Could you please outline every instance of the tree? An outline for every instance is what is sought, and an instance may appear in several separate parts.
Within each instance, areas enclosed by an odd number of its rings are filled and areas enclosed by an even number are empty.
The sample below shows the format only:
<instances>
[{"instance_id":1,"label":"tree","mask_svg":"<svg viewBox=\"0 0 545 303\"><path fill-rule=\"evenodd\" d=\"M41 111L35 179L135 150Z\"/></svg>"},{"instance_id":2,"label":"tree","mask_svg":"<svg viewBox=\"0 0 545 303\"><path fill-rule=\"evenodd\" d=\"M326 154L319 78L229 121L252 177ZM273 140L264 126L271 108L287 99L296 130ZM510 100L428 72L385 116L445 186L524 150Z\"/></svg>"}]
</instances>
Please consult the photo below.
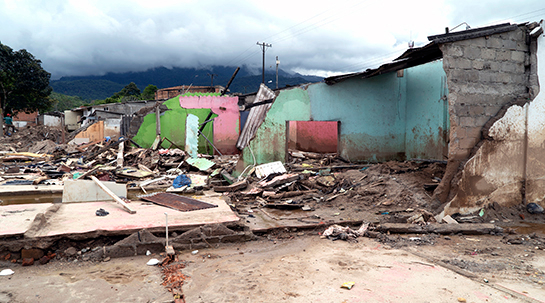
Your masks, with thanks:
<instances>
[{"instance_id":1,"label":"tree","mask_svg":"<svg viewBox=\"0 0 545 303\"><path fill-rule=\"evenodd\" d=\"M155 93L158 89L157 86L150 84L144 89L144 90L141 96L141 99L144 100L154 100L155 98Z\"/></svg>"},{"instance_id":2,"label":"tree","mask_svg":"<svg viewBox=\"0 0 545 303\"><path fill-rule=\"evenodd\" d=\"M30 53L23 49L14 52L10 47L0 43L0 130L3 129L3 120L4 112L15 114L19 112L25 112L30 113L34 111L44 111L50 109L53 101L48 97L52 90L49 84L50 74L41 67L41 61L37 59Z\"/></svg>"},{"instance_id":3,"label":"tree","mask_svg":"<svg viewBox=\"0 0 545 303\"><path fill-rule=\"evenodd\" d=\"M70 96L54 92L52 92L50 96L53 102L53 106L54 110L59 111L69 110L88 104L78 96Z\"/></svg>"}]
</instances>

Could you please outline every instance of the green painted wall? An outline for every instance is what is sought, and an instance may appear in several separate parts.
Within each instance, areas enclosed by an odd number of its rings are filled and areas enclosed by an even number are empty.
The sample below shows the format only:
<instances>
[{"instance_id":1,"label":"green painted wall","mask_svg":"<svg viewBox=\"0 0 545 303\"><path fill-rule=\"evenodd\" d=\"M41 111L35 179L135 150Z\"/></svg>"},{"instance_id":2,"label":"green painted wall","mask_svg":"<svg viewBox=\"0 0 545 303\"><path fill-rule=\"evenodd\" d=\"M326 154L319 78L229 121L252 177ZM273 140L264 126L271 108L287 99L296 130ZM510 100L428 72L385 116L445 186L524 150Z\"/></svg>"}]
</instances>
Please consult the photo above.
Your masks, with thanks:
<instances>
[{"instance_id":1,"label":"green painted wall","mask_svg":"<svg viewBox=\"0 0 545 303\"><path fill-rule=\"evenodd\" d=\"M198 116L200 123L204 122L210 110L208 109L186 109L181 107L179 103L179 97L175 97L162 103L170 109L162 113L160 118L161 128L161 136L169 139L181 148L185 148L185 128L186 118L189 113ZM156 136L156 113L151 113L145 116L137 134L133 140L143 147L148 149L153 143ZM213 154L213 149L201 135L199 138L199 153L204 153ZM213 127L212 123L208 123L203 132L208 139L213 142ZM162 145L163 148L168 148L171 144L165 140ZM214 114L212 118L218 116Z\"/></svg>"},{"instance_id":2,"label":"green painted wall","mask_svg":"<svg viewBox=\"0 0 545 303\"><path fill-rule=\"evenodd\" d=\"M448 91L446 85L446 76L442 65L442 61L437 61L405 70L405 76L407 79L407 85L406 134L405 151L408 159L414 158L443 160L448 154L445 142L448 137L449 124L448 111L448 100L444 97L448 96ZM431 78L430 75L436 75Z\"/></svg>"},{"instance_id":3,"label":"green painted wall","mask_svg":"<svg viewBox=\"0 0 545 303\"><path fill-rule=\"evenodd\" d=\"M315 83L302 88L295 88L281 91L270 109L264 122L249 145L255 155L257 164L285 160L286 121L340 121L339 132L339 147L340 156L347 160L355 162L364 161L375 162L416 158L435 159L442 160L447 145L443 131L448 129L448 104L442 97L448 95L444 82L445 73L440 60L404 70L404 74L399 76L393 72L365 79L352 78L333 85L322 83ZM245 165L253 164L253 158L247 147L243 153Z\"/></svg>"},{"instance_id":4,"label":"green painted wall","mask_svg":"<svg viewBox=\"0 0 545 303\"><path fill-rule=\"evenodd\" d=\"M263 123L257 132L255 137L243 151L244 164L253 164L254 159L250 150L251 148L256 158L258 164L276 161L285 161L286 133L286 121L292 120L295 121L308 121L310 118L310 101L306 90L298 87L288 90L281 91L272 105Z\"/></svg>"}]
</instances>

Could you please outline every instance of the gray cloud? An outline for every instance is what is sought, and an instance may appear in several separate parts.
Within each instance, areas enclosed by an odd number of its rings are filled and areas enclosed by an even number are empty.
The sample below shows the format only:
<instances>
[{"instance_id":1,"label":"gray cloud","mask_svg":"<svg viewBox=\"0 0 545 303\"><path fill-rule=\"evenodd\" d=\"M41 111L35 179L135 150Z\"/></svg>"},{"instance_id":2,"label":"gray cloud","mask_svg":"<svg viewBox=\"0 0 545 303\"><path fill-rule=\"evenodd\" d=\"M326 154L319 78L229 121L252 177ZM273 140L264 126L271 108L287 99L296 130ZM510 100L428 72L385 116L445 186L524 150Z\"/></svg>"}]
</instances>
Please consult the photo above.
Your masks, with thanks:
<instances>
[{"instance_id":1,"label":"gray cloud","mask_svg":"<svg viewBox=\"0 0 545 303\"><path fill-rule=\"evenodd\" d=\"M255 43L265 41L274 45L267 50L267 66L274 65L275 56L279 56L282 69L324 75L333 73L359 71L390 60L405 50L409 41L414 39L416 46L427 43L426 36L442 33L447 26L452 27L462 22L468 22L473 28L499 22L538 21L545 17L545 5L537 1L526 1L522 4L511 1L471 1L465 0L419 1L418 5L408 1L393 1L385 2L348 0L344 2L316 1L304 4L282 0L269 3L238 1L221 2L208 0L194 1L127 1L63 1L59 0L41 1L21 1L7 0L0 3L0 42L16 49L25 48L42 61L44 67L56 78L67 75L86 75L110 72L139 71L158 66L202 67L212 65L248 65L258 67L261 63L261 50Z\"/></svg>"}]
</instances>

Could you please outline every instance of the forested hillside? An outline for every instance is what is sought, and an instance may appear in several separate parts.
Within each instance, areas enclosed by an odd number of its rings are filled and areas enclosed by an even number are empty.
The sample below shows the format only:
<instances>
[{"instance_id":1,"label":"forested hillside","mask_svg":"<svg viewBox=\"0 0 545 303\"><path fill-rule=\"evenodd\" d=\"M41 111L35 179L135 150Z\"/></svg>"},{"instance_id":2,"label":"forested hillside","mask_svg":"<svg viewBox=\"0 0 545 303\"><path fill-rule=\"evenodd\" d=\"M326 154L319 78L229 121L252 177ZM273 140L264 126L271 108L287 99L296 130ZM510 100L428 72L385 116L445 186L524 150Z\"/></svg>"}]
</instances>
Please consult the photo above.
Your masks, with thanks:
<instances>
[{"instance_id":1,"label":"forested hillside","mask_svg":"<svg viewBox=\"0 0 545 303\"><path fill-rule=\"evenodd\" d=\"M58 80L50 81L54 91L60 93L71 96L78 96L84 100L91 100L104 99L119 91L128 84L134 82L141 90L151 84L161 88L183 85L194 85L198 86L219 85L226 86L236 67L215 66L208 69L180 68L170 68L160 67L141 72L111 73L101 76L90 76L64 77ZM230 92L248 93L257 91L262 79L262 75L253 73L243 66L230 86ZM280 69L279 74L279 88L288 85L294 85L311 82L320 82L322 78L314 76L304 76L297 74L288 74ZM276 88L276 73L266 73L265 81L270 88Z\"/></svg>"}]
</instances>

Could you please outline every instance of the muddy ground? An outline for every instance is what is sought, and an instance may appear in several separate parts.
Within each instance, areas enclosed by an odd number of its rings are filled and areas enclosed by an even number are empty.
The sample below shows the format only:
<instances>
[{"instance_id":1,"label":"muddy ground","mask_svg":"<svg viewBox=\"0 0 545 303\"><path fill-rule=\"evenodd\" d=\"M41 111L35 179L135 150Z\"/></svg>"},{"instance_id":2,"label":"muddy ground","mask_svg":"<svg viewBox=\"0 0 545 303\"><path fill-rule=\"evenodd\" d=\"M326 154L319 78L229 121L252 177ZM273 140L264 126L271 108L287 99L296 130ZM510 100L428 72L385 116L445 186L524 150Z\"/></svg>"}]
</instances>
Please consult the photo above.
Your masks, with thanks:
<instances>
[{"instance_id":1,"label":"muddy ground","mask_svg":"<svg viewBox=\"0 0 545 303\"><path fill-rule=\"evenodd\" d=\"M271 233L250 242L229 244L200 250L178 252L179 263L183 264L182 272L186 277L183 288L186 302L542 302L545 297L545 268L542 238L525 240L520 245L510 245L500 236L453 236L390 235L388 240L361 238L356 242L322 240L317 231ZM16 273L11 276L1 278L0 302L173 302L173 297L161 284L163 278L160 267L145 265L152 258L162 258L155 255L113 259L107 262L57 261L42 265L23 267L2 262L1 267L10 266ZM351 290L340 288L344 282L356 282Z\"/></svg>"},{"instance_id":2,"label":"muddy ground","mask_svg":"<svg viewBox=\"0 0 545 303\"><path fill-rule=\"evenodd\" d=\"M309 214L317 224L307 228L280 228L258 233L252 242L212 245L193 254L191 250L177 251L179 262L186 267L180 270L187 276L183 289L187 302L458 302L459 297L471 302L545 302L545 215L529 214L523 206L503 208L494 203L483 207L482 217L479 213L453 216L461 223L492 223L503 228L503 233L475 236L456 234L381 234L372 238L358 238L357 242L333 241L319 238L329 222L371 223L371 228L382 223L406 223L419 214L423 214L423 225L434 221L433 216L429 216L434 186L439 183L445 169L445 163L430 161L389 162L381 164L360 165L356 168L307 172L303 170L319 166L340 167L350 165L337 159L303 160L292 158L288 168L301 174L301 179L286 186L283 191L306 193L286 199L243 194L240 190L226 195L231 206L239 214L242 223L251 227L254 221L253 210L265 209L279 216L294 210L266 204L291 204L310 208ZM113 244L123 238L98 238L81 241L61 239L43 252L53 258L45 265L22 266L21 254L0 249L0 270L10 268L16 273L10 276L0 276L0 302L173 302L173 297L161 283L163 276L159 267L145 265L150 258L164 258L156 251L150 256L100 260L84 259L86 250ZM43 142L49 140L59 143L61 133L38 127L21 130L12 137L0 140L0 150L30 151L35 145L25 145L24 136ZM349 281L357 282L352 290L341 289L339 285ZM56 147L48 143L42 146L48 149ZM254 184L259 180L253 176L250 183ZM65 253L72 248L72 254Z\"/></svg>"}]
</instances>

